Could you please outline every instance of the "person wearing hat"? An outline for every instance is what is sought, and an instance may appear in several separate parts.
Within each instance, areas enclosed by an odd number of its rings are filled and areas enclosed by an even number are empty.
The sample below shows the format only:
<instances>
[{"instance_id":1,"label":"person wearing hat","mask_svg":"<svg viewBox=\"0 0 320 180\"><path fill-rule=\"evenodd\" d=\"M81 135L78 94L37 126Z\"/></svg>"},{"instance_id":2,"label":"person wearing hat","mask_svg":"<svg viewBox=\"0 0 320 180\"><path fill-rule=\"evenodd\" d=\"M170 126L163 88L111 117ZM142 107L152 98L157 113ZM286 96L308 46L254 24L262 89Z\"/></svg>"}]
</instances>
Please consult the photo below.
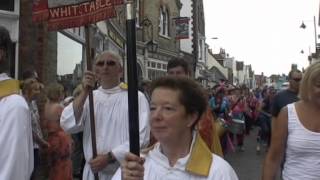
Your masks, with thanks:
<instances>
[{"instance_id":1,"label":"person wearing hat","mask_svg":"<svg viewBox=\"0 0 320 180\"><path fill-rule=\"evenodd\" d=\"M8 76L6 72L8 69L11 41L9 33L7 29L1 26L0 27L0 124L1 122L0 131L0 143L1 149L0 158L1 162L0 167L0 180L29 180L34 167L33 147L31 117L28 105L23 97L20 94L19 81L13 79Z\"/></svg>"}]
</instances>

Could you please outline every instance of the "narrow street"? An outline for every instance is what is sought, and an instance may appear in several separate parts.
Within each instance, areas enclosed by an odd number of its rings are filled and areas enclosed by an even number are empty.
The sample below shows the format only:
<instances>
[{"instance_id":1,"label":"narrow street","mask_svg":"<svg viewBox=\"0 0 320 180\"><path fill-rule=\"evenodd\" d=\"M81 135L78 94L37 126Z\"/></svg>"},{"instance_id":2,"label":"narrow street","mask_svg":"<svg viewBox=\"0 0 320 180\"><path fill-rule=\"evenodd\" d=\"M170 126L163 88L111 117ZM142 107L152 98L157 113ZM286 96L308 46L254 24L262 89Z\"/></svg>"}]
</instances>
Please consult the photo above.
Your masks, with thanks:
<instances>
[{"instance_id":1,"label":"narrow street","mask_svg":"<svg viewBox=\"0 0 320 180\"><path fill-rule=\"evenodd\" d=\"M320 12L320 0L271 0L267 1L247 0L28 0L0 0L0 11L0 180L34 180L63 179L86 180L99 179L130 180L134 179L155 180L181 180L188 179L223 180L230 178L242 180L262 180L264 163L267 156L264 179L320 180ZM203 138L211 151L222 155L220 147L215 146L220 140L220 129L234 133L234 138L222 137L221 142L225 151L224 160L219 165L219 160L213 158L203 166L202 161L208 160L211 152L198 151L198 144L205 146L193 132L197 131ZM257 135L260 128L259 140L269 142L270 129L273 133L272 149L261 143L257 152ZM248 127L246 120L251 120L254 125L250 133L244 137L239 132ZM126 154L130 151L134 154L141 154L144 160ZM225 123L216 124L218 117L225 119ZM115 173L120 164L122 169ZM145 168L136 169L140 165Z\"/></svg>"},{"instance_id":2,"label":"narrow street","mask_svg":"<svg viewBox=\"0 0 320 180\"><path fill-rule=\"evenodd\" d=\"M263 162L266 154L265 146L261 146L261 150L259 154L256 151L256 142L257 128L256 128L251 131L250 136L246 136L245 141L244 148L245 148L244 152L240 152L237 150L226 155L226 159L234 169L236 172L239 178L239 180L260 180L261 178Z\"/></svg>"}]
</instances>

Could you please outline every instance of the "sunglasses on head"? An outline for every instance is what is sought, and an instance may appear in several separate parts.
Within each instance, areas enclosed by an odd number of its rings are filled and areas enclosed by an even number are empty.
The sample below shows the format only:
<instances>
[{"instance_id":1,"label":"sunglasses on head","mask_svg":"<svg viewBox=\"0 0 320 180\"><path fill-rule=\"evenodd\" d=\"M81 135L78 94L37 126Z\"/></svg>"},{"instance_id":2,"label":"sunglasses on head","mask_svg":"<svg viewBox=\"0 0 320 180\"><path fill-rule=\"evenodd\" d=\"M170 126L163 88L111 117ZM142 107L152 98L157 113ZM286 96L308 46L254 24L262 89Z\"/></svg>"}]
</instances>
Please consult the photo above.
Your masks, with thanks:
<instances>
[{"instance_id":1,"label":"sunglasses on head","mask_svg":"<svg viewBox=\"0 0 320 180\"><path fill-rule=\"evenodd\" d=\"M111 60L107 60L105 61L98 61L96 64L96 66L101 66L101 67L105 65L105 64L109 66L113 66L116 65L116 62Z\"/></svg>"}]
</instances>

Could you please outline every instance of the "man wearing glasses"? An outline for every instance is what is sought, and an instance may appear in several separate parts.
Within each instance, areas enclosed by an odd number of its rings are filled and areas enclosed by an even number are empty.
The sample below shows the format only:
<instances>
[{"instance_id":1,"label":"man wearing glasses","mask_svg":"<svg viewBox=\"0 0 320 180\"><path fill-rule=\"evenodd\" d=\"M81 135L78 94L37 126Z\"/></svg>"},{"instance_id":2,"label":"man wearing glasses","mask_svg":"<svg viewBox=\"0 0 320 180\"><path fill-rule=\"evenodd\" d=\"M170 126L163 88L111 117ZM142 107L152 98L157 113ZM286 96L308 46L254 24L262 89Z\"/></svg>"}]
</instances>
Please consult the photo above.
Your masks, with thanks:
<instances>
[{"instance_id":1,"label":"man wearing glasses","mask_svg":"<svg viewBox=\"0 0 320 180\"><path fill-rule=\"evenodd\" d=\"M83 145L86 162L83 174L83 179L90 180L94 179L93 173L98 173L100 179L106 180L110 179L124 159L125 153L129 151L128 108L128 93L124 84L120 82L123 72L122 58L119 55L109 51L105 51L96 58L94 64L94 72L86 71L83 78L82 83L84 89L74 101L66 107L62 113L61 120L61 125L63 129L70 133L76 133L83 130ZM149 141L149 135L150 131L149 122L149 108L148 101L140 91L138 95L139 105L139 120L140 146L146 146ZM96 129L97 157L92 160L92 151L89 112L88 91L94 87L97 81L100 87L93 91L94 101L94 110Z\"/></svg>"},{"instance_id":2,"label":"man wearing glasses","mask_svg":"<svg viewBox=\"0 0 320 180\"><path fill-rule=\"evenodd\" d=\"M273 103L271 109L271 113L274 119L275 118L278 116L278 115L281 109L288 104L295 102L299 100L298 96L299 90L300 82L302 78L302 74L301 71L294 69L295 70L291 70L288 75L289 81L289 85L288 89L286 89L280 92L275 95Z\"/></svg>"}]
</instances>

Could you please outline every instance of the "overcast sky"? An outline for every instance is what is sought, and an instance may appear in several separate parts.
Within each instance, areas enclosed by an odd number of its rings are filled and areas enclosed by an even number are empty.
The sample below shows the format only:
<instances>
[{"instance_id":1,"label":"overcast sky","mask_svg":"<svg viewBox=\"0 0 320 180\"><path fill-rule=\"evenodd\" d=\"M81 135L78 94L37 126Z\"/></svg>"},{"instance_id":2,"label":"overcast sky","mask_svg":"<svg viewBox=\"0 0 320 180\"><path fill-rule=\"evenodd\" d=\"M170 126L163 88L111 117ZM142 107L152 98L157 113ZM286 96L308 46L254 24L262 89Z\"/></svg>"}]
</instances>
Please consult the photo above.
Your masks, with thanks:
<instances>
[{"instance_id":1,"label":"overcast sky","mask_svg":"<svg viewBox=\"0 0 320 180\"><path fill-rule=\"evenodd\" d=\"M206 32L207 42L215 53L221 47L238 61L243 61L247 64L251 64L256 74L263 72L267 75L276 74L287 73L290 69L292 63L297 63L299 69L308 65L307 57L309 54L309 48L312 53L315 49L314 34L313 16L316 16L317 30L320 34L320 29L318 25L319 7L319 0L203 0L204 4ZM307 29L298 28L304 19ZM219 37L215 40L211 39L213 37ZM300 54L302 49L305 54Z\"/></svg>"},{"instance_id":2,"label":"overcast sky","mask_svg":"<svg viewBox=\"0 0 320 180\"><path fill-rule=\"evenodd\" d=\"M59 75L72 74L74 69L75 69L76 64L80 63L82 59L82 45L60 33L58 33L58 42L57 57L58 61L57 74Z\"/></svg>"}]
</instances>

